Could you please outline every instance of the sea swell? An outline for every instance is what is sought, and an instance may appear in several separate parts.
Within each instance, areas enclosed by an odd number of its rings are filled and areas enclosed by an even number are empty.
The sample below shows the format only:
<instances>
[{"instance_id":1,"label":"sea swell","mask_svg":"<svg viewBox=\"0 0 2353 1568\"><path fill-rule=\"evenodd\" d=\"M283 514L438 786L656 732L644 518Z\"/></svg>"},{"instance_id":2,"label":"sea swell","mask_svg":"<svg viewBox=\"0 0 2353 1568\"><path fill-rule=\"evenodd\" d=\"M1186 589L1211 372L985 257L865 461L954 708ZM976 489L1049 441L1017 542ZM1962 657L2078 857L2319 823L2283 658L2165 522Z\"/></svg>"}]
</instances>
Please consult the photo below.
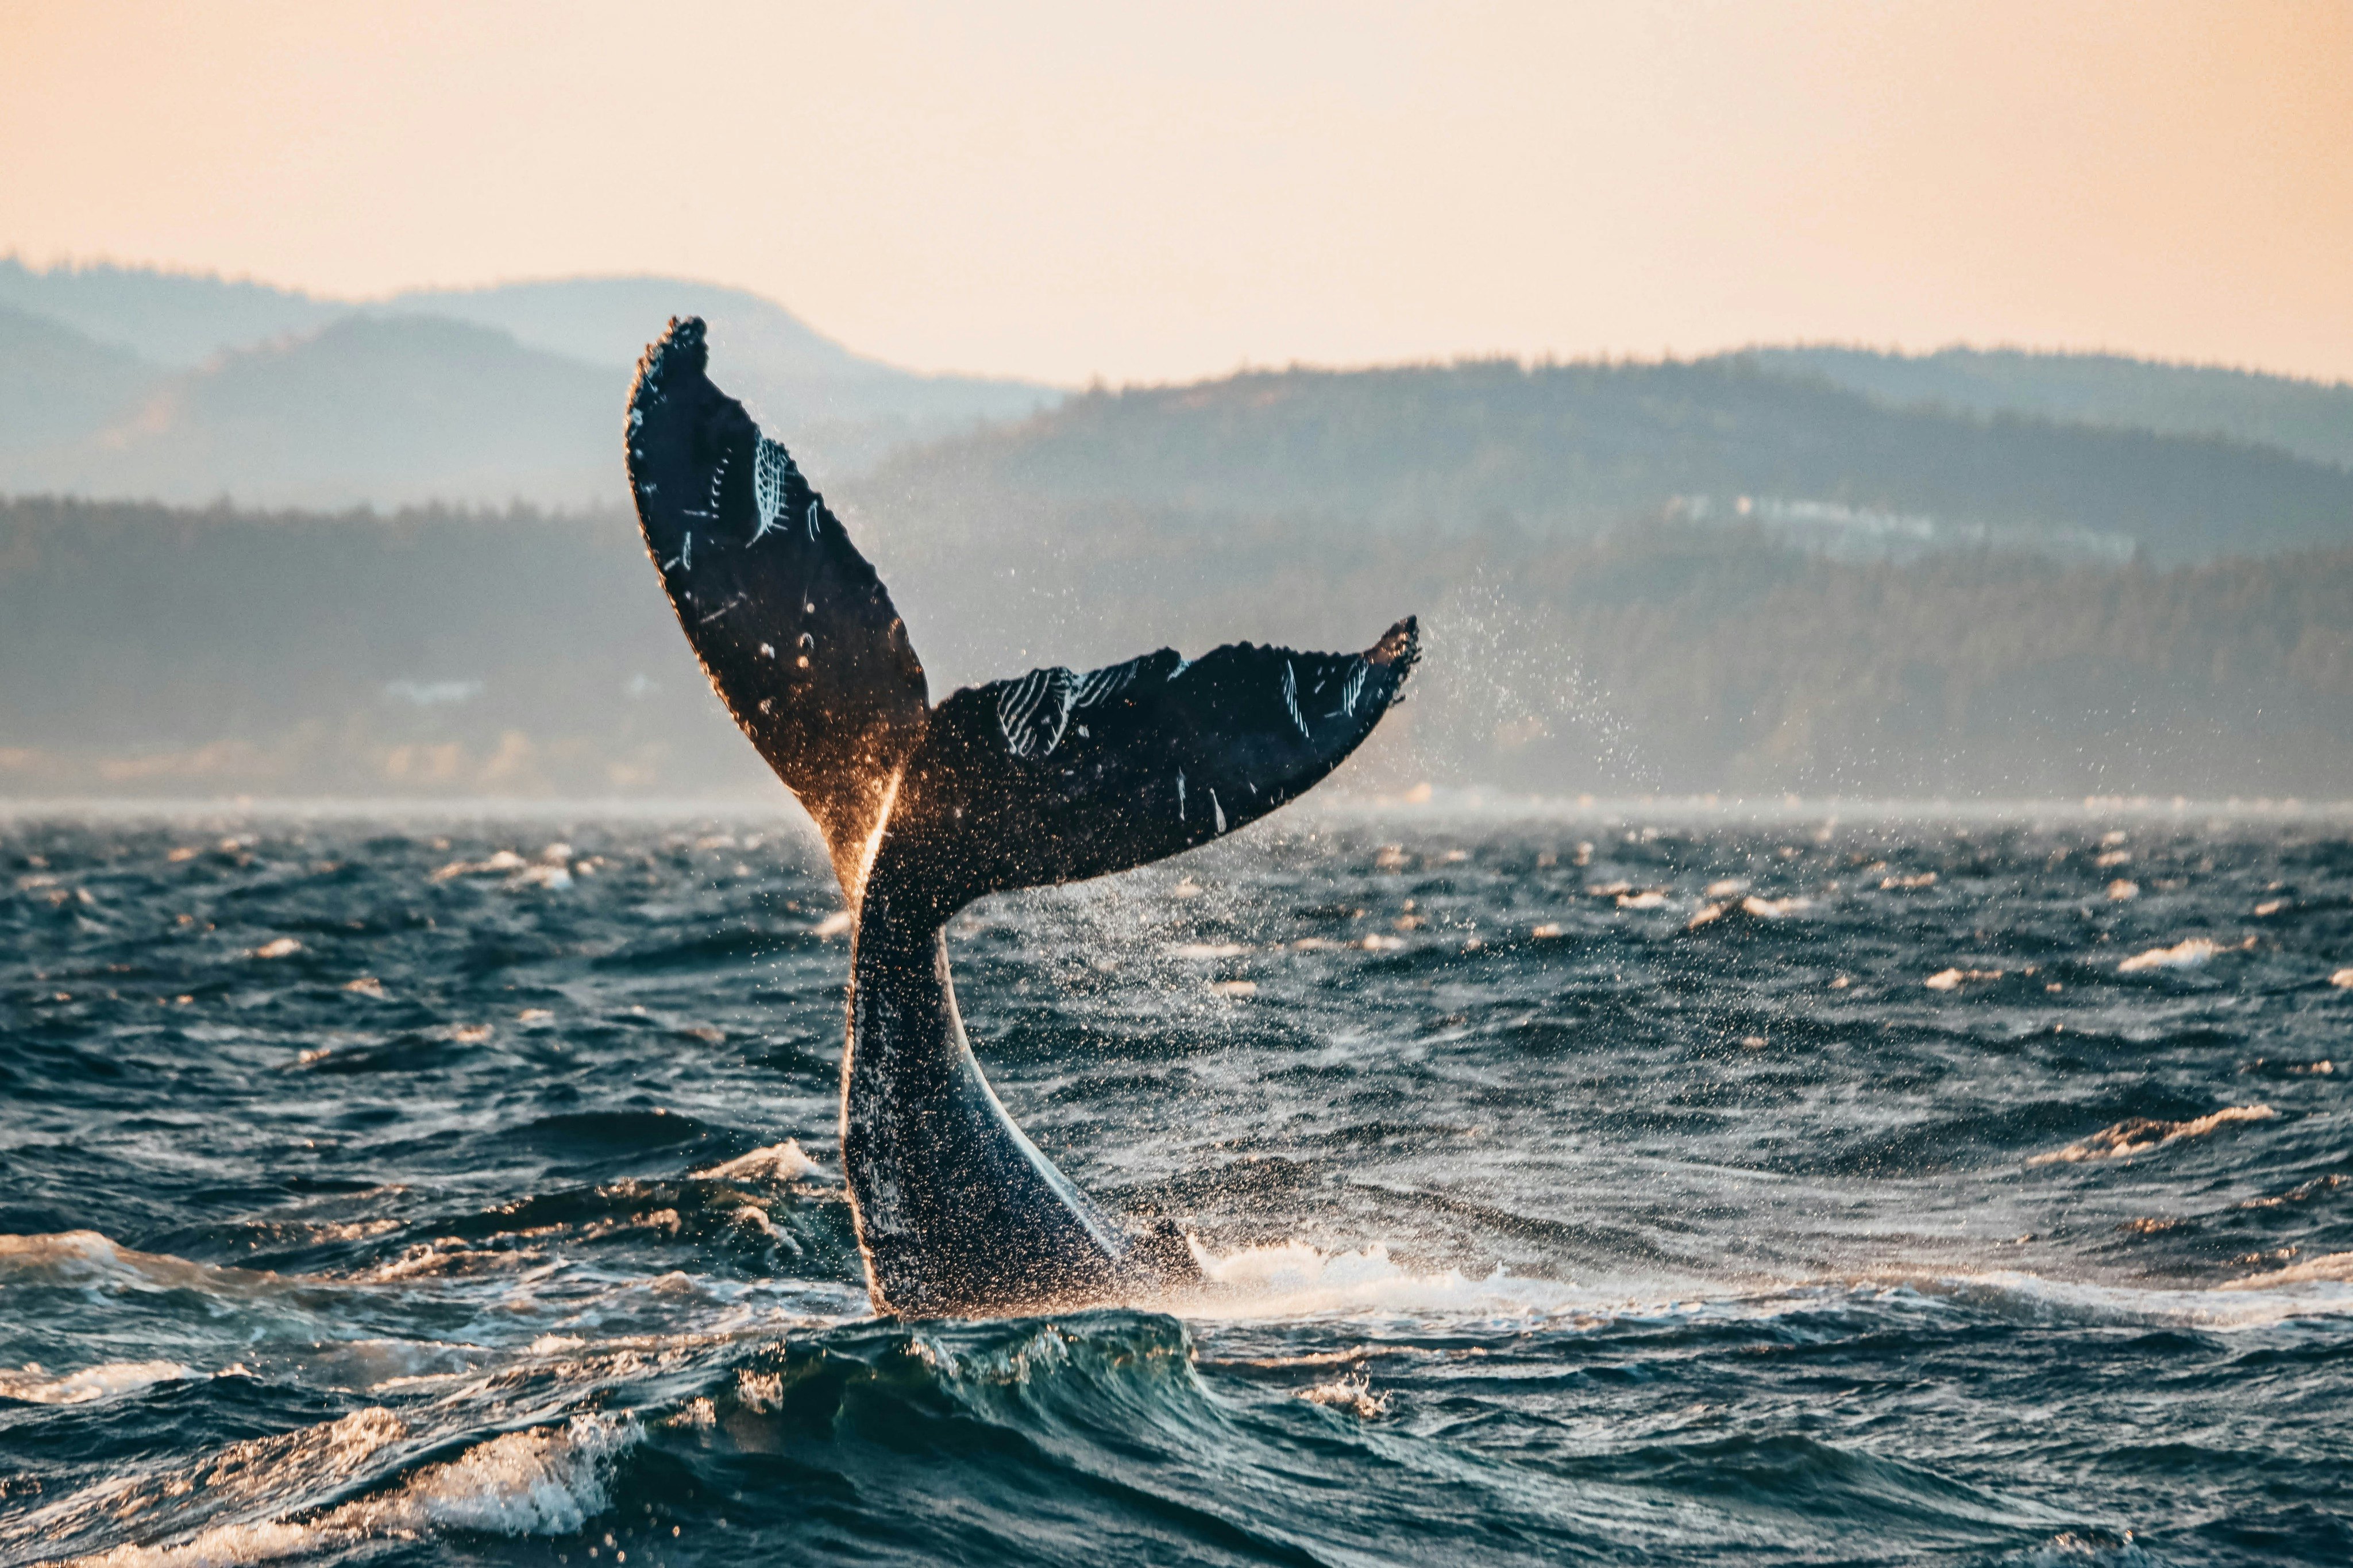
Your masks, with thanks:
<instances>
[{"instance_id":1,"label":"sea swell","mask_svg":"<svg viewBox=\"0 0 2353 1568\"><path fill-rule=\"evenodd\" d=\"M1166 1300L1039 1320L907 1324L868 1315L833 1142L844 947L818 931L837 904L807 843L723 824L14 822L0 910L0 1563L537 1562L633 1568L754 1561L1278 1563L1656 1561L2308 1562L2352 1552L2353 1197L2342 1039L2353 1018L2353 847L2327 823L1313 823L1108 884L983 904L951 931L975 1038L1008 1105L1059 1163L1113 1205L1178 1215L1195 1234L1204 1285Z\"/></svg>"}]
</instances>

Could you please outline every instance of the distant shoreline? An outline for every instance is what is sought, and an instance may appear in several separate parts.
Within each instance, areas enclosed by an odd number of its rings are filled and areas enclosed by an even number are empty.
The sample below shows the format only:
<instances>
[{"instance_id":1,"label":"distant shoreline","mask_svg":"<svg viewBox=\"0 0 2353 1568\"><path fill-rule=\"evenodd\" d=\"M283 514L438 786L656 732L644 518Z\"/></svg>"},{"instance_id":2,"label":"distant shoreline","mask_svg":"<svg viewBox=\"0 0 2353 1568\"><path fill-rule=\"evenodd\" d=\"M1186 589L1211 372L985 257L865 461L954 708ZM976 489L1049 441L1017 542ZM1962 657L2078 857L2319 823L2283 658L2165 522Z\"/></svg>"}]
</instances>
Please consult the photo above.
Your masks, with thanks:
<instances>
[{"instance_id":1,"label":"distant shoreline","mask_svg":"<svg viewBox=\"0 0 2353 1568\"><path fill-rule=\"evenodd\" d=\"M1768 823L1845 824L1921 821L2121 820L2189 822L2345 821L2353 825L2353 801L2225 797L2219 799L2100 796L2076 800L2037 798L1962 800L1704 795L1566 797L1469 788L1439 790L1420 800L1392 793L1338 791L1328 800L1289 807L1275 824L1350 826L1382 822L1512 821ZM341 820L372 818L535 820L593 817L636 822L682 819L752 820L811 832L805 816L793 802L737 796L691 798L558 797L0 797L0 823L78 819L180 821L194 817L248 820Z\"/></svg>"}]
</instances>

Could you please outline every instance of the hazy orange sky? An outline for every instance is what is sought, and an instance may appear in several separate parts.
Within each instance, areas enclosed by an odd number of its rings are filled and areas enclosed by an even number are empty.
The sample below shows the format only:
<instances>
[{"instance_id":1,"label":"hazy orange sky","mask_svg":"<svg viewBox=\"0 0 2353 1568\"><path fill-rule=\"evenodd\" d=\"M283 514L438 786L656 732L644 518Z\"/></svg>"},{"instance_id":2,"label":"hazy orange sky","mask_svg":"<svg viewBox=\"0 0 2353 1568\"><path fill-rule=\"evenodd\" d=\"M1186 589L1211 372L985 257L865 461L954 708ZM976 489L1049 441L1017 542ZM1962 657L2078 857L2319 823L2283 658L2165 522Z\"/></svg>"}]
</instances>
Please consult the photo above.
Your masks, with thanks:
<instances>
[{"instance_id":1,"label":"hazy orange sky","mask_svg":"<svg viewBox=\"0 0 2353 1568\"><path fill-rule=\"evenodd\" d=\"M1760 340L1831 339L1923 348L1956 342L2094 347L2353 379L2353 0L1734 4L1006 5L226 4L0 3L0 251L201 268L344 294L580 272L667 271L756 289L854 347L912 366L1079 379L1167 379L1292 360L1342 363L1463 353L1692 353Z\"/></svg>"}]
</instances>

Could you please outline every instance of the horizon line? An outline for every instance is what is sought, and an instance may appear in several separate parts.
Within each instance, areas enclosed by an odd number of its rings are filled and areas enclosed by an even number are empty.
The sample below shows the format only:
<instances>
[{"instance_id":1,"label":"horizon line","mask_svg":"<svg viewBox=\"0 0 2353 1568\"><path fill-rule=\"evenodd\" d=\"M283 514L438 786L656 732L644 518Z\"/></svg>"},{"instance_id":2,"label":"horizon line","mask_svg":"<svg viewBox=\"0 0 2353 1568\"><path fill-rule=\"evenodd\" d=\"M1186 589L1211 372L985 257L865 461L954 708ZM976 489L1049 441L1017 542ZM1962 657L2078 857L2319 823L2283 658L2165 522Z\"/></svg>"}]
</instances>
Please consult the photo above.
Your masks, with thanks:
<instances>
[{"instance_id":1,"label":"horizon line","mask_svg":"<svg viewBox=\"0 0 2353 1568\"><path fill-rule=\"evenodd\" d=\"M1446 354L1384 360L1243 359L1229 369L1173 378L1113 380L1095 371L1083 382L1053 381L1005 371L917 368L871 355L812 322L792 306L754 286L645 270L508 276L485 282L417 282L379 294L332 294L259 276L174 263L64 255L38 263L15 246L0 252L0 266L13 264L35 278L110 272L259 289L317 304L365 310L420 293L476 294L534 285L601 282L664 282L744 294L783 312L806 331L860 359L926 379L961 378L1002 381L1048 387L1069 395L1103 390L1130 391L1188 387L1253 374L1306 372L1337 374L1511 363L1525 370L1560 366L1666 366L1781 352L1830 349L1915 362L1957 353L2123 362L2159 369L2215 373L2284 382L2322 391L2353 391L2353 376L2332 378L2239 362L2157 356L2116 345L2037 345L2017 341L1978 342L1953 337L1927 346L1835 338L1757 339L1701 350L1663 347L1655 352L1602 346L1580 351L1464 348Z\"/></svg>"}]
</instances>

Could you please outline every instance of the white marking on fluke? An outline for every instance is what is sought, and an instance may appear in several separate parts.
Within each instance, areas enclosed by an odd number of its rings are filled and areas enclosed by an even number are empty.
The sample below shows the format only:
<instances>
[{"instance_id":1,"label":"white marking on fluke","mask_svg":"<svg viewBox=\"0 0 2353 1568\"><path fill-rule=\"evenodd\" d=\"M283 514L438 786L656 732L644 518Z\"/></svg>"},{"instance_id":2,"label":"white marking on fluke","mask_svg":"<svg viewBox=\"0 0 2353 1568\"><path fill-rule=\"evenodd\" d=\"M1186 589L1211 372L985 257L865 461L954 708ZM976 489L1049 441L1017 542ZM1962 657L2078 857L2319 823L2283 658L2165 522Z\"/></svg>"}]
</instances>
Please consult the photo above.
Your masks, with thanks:
<instances>
[{"instance_id":1,"label":"white marking on fluke","mask_svg":"<svg viewBox=\"0 0 2353 1568\"><path fill-rule=\"evenodd\" d=\"M1101 705L1113 699L1135 680L1144 660L1138 659L1100 668L1080 676L1060 666L1033 670L1006 686L997 700L997 716L1010 752L1026 759L1050 755L1060 744L1073 713ZM1079 733L1092 738L1082 725Z\"/></svg>"},{"instance_id":2,"label":"white marking on fluke","mask_svg":"<svg viewBox=\"0 0 2353 1568\"><path fill-rule=\"evenodd\" d=\"M1285 659L1282 684L1282 695L1289 715L1304 740L1313 740L1299 705L1295 670L1293 661Z\"/></svg>"},{"instance_id":3,"label":"white marking on fluke","mask_svg":"<svg viewBox=\"0 0 2353 1568\"><path fill-rule=\"evenodd\" d=\"M1057 668L1032 670L1001 694L997 707L1000 726L1011 754L1027 759L1050 753L1060 739L1071 705L1070 671Z\"/></svg>"},{"instance_id":4,"label":"white marking on fluke","mask_svg":"<svg viewBox=\"0 0 2353 1568\"><path fill-rule=\"evenodd\" d=\"M1355 666L1343 689L1340 707L1331 717L1353 717L1361 693L1370 670L1370 665L1360 658L1355 661Z\"/></svg>"},{"instance_id":5,"label":"white marking on fluke","mask_svg":"<svg viewBox=\"0 0 2353 1568\"><path fill-rule=\"evenodd\" d=\"M749 542L755 542L774 528L785 507L785 479L793 468L784 447L763 435L755 436L754 486L755 510L755 527Z\"/></svg>"}]
</instances>

